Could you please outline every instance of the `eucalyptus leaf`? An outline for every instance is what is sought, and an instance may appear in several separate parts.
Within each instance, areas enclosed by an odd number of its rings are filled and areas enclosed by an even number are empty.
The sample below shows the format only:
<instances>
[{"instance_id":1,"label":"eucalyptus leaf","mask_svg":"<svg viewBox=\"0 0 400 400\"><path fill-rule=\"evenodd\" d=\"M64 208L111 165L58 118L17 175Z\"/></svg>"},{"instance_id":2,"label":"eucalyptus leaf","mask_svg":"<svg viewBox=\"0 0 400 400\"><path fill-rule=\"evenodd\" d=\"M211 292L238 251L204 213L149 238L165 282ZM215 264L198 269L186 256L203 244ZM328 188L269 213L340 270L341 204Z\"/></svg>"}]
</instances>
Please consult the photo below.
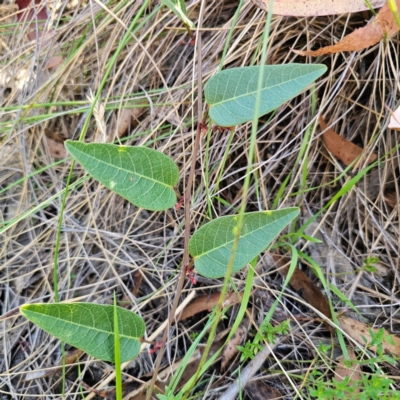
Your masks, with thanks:
<instances>
[{"instance_id":1,"label":"eucalyptus leaf","mask_svg":"<svg viewBox=\"0 0 400 400\"><path fill-rule=\"evenodd\" d=\"M258 66L235 68L222 71L210 78L205 87L205 99L210 108L210 116L218 126L232 126L251 121L254 116L258 85L259 74L262 67ZM294 64L263 66L264 70L261 92L261 103L258 117L276 109L280 106L300 93L319 77L328 69L325 65L313 64Z\"/></svg>"},{"instance_id":2,"label":"eucalyptus leaf","mask_svg":"<svg viewBox=\"0 0 400 400\"><path fill-rule=\"evenodd\" d=\"M95 358L106 361L114 361L114 306L88 303L59 303L55 304L27 304L20 307L22 315L48 333L67 343L84 351ZM121 362L129 361L139 354L141 344L140 339L145 333L145 324L142 318L136 314L120 307L116 307L118 315L118 321Z\"/></svg>"},{"instance_id":3,"label":"eucalyptus leaf","mask_svg":"<svg viewBox=\"0 0 400 400\"><path fill-rule=\"evenodd\" d=\"M200 275L209 278L219 278L225 276L238 227L238 216L225 216L216 219L204 225L194 233L189 242L189 252L194 259L196 270ZM238 245L233 264L232 273L237 272L263 251L286 226L291 221L299 214L299 208L288 208L274 211L266 211L247 213L244 216L243 224L240 233Z\"/></svg>"},{"instance_id":4,"label":"eucalyptus leaf","mask_svg":"<svg viewBox=\"0 0 400 400\"><path fill-rule=\"evenodd\" d=\"M142 147L121 146L110 144L87 144L80 142L67 140L65 144L68 151L85 169L89 174L110 189L135 205L153 211L165 210L174 206L176 202L176 195L173 189L179 178L179 170L173 161L167 156L155 150Z\"/></svg>"}]
</instances>

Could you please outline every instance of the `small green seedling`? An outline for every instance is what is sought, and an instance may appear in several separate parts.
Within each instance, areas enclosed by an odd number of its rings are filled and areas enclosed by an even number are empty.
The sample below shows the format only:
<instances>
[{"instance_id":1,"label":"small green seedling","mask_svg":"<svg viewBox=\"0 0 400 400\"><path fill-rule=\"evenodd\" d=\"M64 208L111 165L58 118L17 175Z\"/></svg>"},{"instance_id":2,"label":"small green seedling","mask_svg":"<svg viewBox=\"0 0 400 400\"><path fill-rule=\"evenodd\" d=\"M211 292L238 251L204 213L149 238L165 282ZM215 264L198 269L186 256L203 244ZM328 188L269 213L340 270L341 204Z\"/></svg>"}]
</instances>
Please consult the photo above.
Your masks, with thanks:
<instances>
[{"instance_id":1,"label":"small green seedling","mask_svg":"<svg viewBox=\"0 0 400 400\"><path fill-rule=\"evenodd\" d=\"M359 354L358 358L344 361L345 366L351 370L355 371L361 367L367 367L369 372L361 374L360 378L350 376L346 376L343 380L339 380L334 377L329 381L326 380L321 372L324 368L313 368L310 374L310 380L312 387L309 392L314 398L332 400L340 399L353 400L368 400L372 399L395 400L400 400L400 393L389 386L395 383L395 381L386 377L381 368L377 366L380 363L389 363L395 366L396 360L383 352L383 342L394 344L390 336L385 336L385 331L383 328L375 332L369 329L370 340L364 338L366 349L373 347L377 355L370 354L366 357L365 351L356 352Z\"/></svg>"},{"instance_id":2,"label":"small green seedling","mask_svg":"<svg viewBox=\"0 0 400 400\"><path fill-rule=\"evenodd\" d=\"M361 268L366 271L369 272L375 273L378 271L375 265L379 262L379 258L377 257L368 256L363 265Z\"/></svg>"},{"instance_id":3,"label":"small green seedling","mask_svg":"<svg viewBox=\"0 0 400 400\"><path fill-rule=\"evenodd\" d=\"M277 336L280 335L284 335L289 332L290 324L290 320L286 320L276 326L274 326L267 321L264 321L261 325L259 330L256 334L253 341L248 341L245 346L237 346L237 349L242 352L241 361L245 361L247 359L254 359L254 357L263 347L262 343L265 341L268 343L274 344Z\"/></svg>"}]
</instances>

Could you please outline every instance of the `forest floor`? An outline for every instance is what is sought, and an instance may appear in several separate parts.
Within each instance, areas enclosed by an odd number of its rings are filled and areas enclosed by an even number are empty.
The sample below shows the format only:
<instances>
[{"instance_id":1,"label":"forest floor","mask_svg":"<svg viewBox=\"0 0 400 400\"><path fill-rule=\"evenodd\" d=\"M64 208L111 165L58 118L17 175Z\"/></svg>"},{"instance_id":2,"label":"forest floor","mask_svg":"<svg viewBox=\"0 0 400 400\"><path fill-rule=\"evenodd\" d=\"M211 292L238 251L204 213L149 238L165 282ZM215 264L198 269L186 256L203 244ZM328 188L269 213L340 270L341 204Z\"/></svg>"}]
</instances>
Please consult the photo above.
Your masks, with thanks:
<instances>
[{"instance_id":1,"label":"forest floor","mask_svg":"<svg viewBox=\"0 0 400 400\"><path fill-rule=\"evenodd\" d=\"M109 142L149 146L171 157L179 167L180 177L176 190L182 196L189 175L197 124L197 80L200 57L203 84L220 69L259 64L266 13L250 1L208 1L200 13L201 1L188 2L188 15L195 23L202 14L202 39L201 54L179 19L166 7L150 1L136 22L142 1L77 2L64 0L49 2L45 41L32 39L33 26L16 21L14 1L0 1L0 315L7 315L0 323L0 392L4 399L58 399L64 382L64 398L115 398L113 365L82 354L78 362L71 347L65 347L71 366L61 372L61 343L16 313L22 304L54 302L54 254L59 243L57 272L60 300L112 304L114 291L119 305L139 313L146 322L146 339L160 340L165 328L168 334L155 386L162 393L187 352L193 353L178 388L195 373L206 338L193 350L192 343L203 329L221 289L223 279L187 278L181 293L177 293L184 248L185 207L190 207L191 233L215 217L236 214L243 196L247 198L246 212L300 206L300 217L282 233L292 232L310 222L293 246L298 250L298 269L311 279L337 313L393 335L400 330L399 308L398 133L387 128L390 112L398 106L400 41L397 36L359 52L346 52L314 58L297 56L291 49L305 50L333 44L371 19L371 12L308 18L273 16L268 39L267 64L322 63L329 69L311 88L259 120L250 190L242 192L250 141L251 123L224 130L212 124L201 137L190 204L163 212L151 212L135 207L91 178L70 187L64 210L61 201L72 162L63 145L64 139L78 139L108 66L112 66L84 139L88 142ZM283 292L270 324L275 328L289 319L288 329L276 330L258 369L238 388L242 399L393 398L400 376L396 361L345 332L341 342L294 281L282 291L286 277L280 271L293 256L289 246L281 245L260 255L247 314L238 331L239 341L231 346L250 344L277 297ZM219 357L199 379L189 397L197 399L230 398L226 393L249 363L240 352L232 351L223 362ZM130 400L143 400L156 367L157 351L150 346L124 368L124 395ZM367 156L375 153L379 162L367 172L368 156L347 167L326 148L318 120L320 115L336 133L360 147ZM212 352L221 347L240 307L235 300L219 325ZM232 277L239 291L243 290L247 272L246 268ZM171 309L177 295L181 306L172 325L168 325ZM131 24L134 28L120 54L116 52ZM77 163L73 172L73 182L87 174ZM354 364L342 363L343 342ZM60 238L56 232L61 211L63 216ZM338 370L347 366L352 373L342 373L342 383ZM375 398L371 387L378 387Z\"/></svg>"}]
</instances>

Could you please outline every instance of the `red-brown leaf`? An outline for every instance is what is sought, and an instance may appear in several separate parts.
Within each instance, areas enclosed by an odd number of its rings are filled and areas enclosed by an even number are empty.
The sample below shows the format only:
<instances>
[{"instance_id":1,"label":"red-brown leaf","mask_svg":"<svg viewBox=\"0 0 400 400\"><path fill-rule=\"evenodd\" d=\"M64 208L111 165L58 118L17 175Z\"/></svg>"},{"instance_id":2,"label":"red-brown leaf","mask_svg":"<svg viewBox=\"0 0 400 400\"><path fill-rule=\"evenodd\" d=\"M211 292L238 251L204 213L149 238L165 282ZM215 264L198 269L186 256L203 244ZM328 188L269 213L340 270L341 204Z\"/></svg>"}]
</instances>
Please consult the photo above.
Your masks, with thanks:
<instances>
[{"instance_id":1,"label":"red-brown leaf","mask_svg":"<svg viewBox=\"0 0 400 400\"><path fill-rule=\"evenodd\" d=\"M32 21L28 30L28 36L30 40L34 40L42 36L43 32L43 27L48 18L45 4L42 4L42 0L15 0L21 12L17 14L17 19L20 21Z\"/></svg>"},{"instance_id":2,"label":"red-brown leaf","mask_svg":"<svg viewBox=\"0 0 400 400\"><path fill-rule=\"evenodd\" d=\"M341 161L347 166L351 164L355 160L363 153L363 149L349 141L345 139L329 128L327 128L327 124L321 116L319 118L319 122L321 129L324 133L323 132L323 137L327 148L337 159ZM368 163L374 162L377 158L376 154L371 154L368 159Z\"/></svg>"}]
</instances>

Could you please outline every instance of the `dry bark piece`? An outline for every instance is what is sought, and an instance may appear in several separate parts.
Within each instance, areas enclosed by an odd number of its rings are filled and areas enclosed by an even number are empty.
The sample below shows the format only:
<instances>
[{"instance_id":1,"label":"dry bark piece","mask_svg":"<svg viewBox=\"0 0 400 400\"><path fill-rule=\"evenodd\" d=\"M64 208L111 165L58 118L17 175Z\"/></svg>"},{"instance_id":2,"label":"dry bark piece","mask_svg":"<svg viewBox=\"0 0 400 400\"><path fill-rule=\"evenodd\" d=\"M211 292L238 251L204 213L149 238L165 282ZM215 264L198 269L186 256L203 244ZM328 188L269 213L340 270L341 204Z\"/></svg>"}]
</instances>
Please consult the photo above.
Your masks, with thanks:
<instances>
[{"instance_id":1,"label":"dry bark piece","mask_svg":"<svg viewBox=\"0 0 400 400\"><path fill-rule=\"evenodd\" d=\"M306 274L297 267L294 272L289 283L292 288L307 302L313 307L319 311L332 321L332 316L328 301L324 295L321 291L311 280ZM282 266L286 264L287 259L278 255L274 255L274 258L277 263ZM278 271L285 277L289 271L289 266L285 266ZM330 331L332 331L332 327L328 324L325 324Z\"/></svg>"},{"instance_id":2,"label":"dry bark piece","mask_svg":"<svg viewBox=\"0 0 400 400\"><path fill-rule=\"evenodd\" d=\"M260 380L255 380L250 382L246 385L245 390L248 396L253 400L274 400L283 399L283 396L280 391L268 385Z\"/></svg>"},{"instance_id":3,"label":"dry bark piece","mask_svg":"<svg viewBox=\"0 0 400 400\"><path fill-rule=\"evenodd\" d=\"M324 131L323 136L326 146L331 153L339 160L347 166L351 164L355 160L363 153L363 149L351 142L345 139L329 128L327 128L327 124L321 116L319 118L319 123L322 131ZM368 163L374 162L377 158L377 154L371 154L368 159Z\"/></svg>"},{"instance_id":4,"label":"dry bark piece","mask_svg":"<svg viewBox=\"0 0 400 400\"><path fill-rule=\"evenodd\" d=\"M332 1L312 0L301 1L299 0L274 0L272 11L274 15L295 16L302 16L304 17L315 16L334 15L348 13L352 13L370 9L369 8L364 0L336 0ZM251 0L255 5L268 12L270 0ZM371 6L374 8L378 8L384 5L385 0L370 0Z\"/></svg>"},{"instance_id":5,"label":"dry bark piece","mask_svg":"<svg viewBox=\"0 0 400 400\"><path fill-rule=\"evenodd\" d=\"M342 329L352 338L364 347L366 344L363 337L369 342L371 341L371 336L368 330L372 330L373 333L377 333L378 329L369 327L368 325L364 323L343 315L338 318ZM389 352L394 355L398 357L400 356L400 337L393 334L385 329L385 336L391 335L392 340L395 344L393 345L385 341L381 344L384 352ZM376 347L370 347L369 349L376 352Z\"/></svg>"},{"instance_id":6,"label":"dry bark piece","mask_svg":"<svg viewBox=\"0 0 400 400\"><path fill-rule=\"evenodd\" d=\"M376 44L386 36L391 37L397 33L399 28L387 2L380 10L376 17L365 26L355 30L340 41L334 45L324 47L314 51L307 51L293 50L296 54L304 56L318 56L326 54L331 54L344 51L360 51ZM397 6L400 10L400 0L396 0Z\"/></svg>"}]
</instances>

